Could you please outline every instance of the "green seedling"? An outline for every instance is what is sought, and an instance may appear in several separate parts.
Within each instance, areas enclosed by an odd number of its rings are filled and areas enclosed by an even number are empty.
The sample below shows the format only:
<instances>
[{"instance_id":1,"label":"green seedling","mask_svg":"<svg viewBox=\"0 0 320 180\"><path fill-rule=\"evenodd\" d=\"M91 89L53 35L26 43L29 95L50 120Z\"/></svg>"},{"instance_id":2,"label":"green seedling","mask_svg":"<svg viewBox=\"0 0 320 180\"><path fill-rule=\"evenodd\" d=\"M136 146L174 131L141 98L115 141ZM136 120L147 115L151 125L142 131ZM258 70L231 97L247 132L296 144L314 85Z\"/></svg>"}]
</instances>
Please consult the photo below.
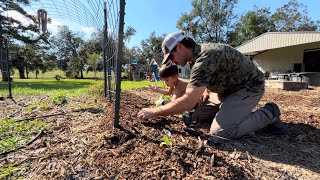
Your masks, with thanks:
<instances>
[{"instance_id":1,"label":"green seedling","mask_svg":"<svg viewBox=\"0 0 320 180\"><path fill-rule=\"evenodd\" d=\"M170 139L171 135L171 132L169 130L165 129L163 129L163 132L167 135L164 135L161 139L162 142L160 143L160 147L163 147L163 145L167 145L165 146L172 148L172 143Z\"/></svg>"},{"instance_id":2,"label":"green seedling","mask_svg":"<svg viewBox=\"0 0 320 180\"><path fill-rule=\"evenodd\" d=\"M171 148L172 147L172 143L167 135L165 135L161 138L162 142L160 143L160 147L163 147L163 145L167 145L166 146Z\"/></svg>"},{"instance_id":3,"label":"green seedling","mask_svg":"<svg viewBox=\"0 0 320 180\"><path fill-rule=\"evenodd\" d=\"M168 96L160 95L159 99L156 101L155 102L155 106L157 107L163 105L163 102L167 101L171 101L171 96Z\"/></svg>"}]
</instances>

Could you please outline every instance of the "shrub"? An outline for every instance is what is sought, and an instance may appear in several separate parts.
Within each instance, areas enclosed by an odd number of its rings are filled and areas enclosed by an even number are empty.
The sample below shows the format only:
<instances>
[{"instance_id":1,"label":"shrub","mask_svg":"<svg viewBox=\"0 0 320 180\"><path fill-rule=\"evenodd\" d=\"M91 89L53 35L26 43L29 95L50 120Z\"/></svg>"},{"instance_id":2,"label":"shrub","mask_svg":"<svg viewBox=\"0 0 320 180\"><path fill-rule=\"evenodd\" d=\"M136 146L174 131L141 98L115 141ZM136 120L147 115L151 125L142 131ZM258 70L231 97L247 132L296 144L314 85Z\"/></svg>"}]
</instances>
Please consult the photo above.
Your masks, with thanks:
<instances>
[{"instance_id":1,"label":"shrub","mask_svg":"<svg viewBox=\"0 0 320 180\"><path fill-rule=\"evenodd\" d=\"M51 96L51 100L52 99L54 104L59 105L63 104L67 102L67 97L65 93L60 91L57 92L57 93Z\"/></svg>"},{"instance_id":2,"label":"shrub","mask_svg":"<svg viewBox=\"0 0 320 180\"><path fill-rule=\"evenodd\" d=\"M54 78L58 81L60 81L62 77L59 75L55 75Z\"/></svg>"}]
</instances>

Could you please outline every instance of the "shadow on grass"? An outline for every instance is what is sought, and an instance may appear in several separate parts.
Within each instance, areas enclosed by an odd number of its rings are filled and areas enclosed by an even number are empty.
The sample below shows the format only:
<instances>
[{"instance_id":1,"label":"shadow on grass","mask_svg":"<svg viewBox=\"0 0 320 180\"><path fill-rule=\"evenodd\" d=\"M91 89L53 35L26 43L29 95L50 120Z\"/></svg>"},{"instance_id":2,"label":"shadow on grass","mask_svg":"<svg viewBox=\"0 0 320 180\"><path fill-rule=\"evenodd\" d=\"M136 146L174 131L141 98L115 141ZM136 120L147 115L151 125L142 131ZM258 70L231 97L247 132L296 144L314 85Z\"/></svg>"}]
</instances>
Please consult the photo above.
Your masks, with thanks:
<instances>
[{"instance_id":1,"label":"shadow on grass","mask_svg":"<svg viewBox=\"0 0 320 180\"><path fill-rule=\"evenodd\" d=\"M12 89L19 88L38 89L49 90L64 89L68 90L75 89L84 88L89 86L95 84L95 81L90 82L86 82L68 81L45 81L41 82L37 81L39 82L12 82ZM0 85L0 89L7 89L8 87L8 83L5 83L1 82Z\"/></svg>"}]
</instances>

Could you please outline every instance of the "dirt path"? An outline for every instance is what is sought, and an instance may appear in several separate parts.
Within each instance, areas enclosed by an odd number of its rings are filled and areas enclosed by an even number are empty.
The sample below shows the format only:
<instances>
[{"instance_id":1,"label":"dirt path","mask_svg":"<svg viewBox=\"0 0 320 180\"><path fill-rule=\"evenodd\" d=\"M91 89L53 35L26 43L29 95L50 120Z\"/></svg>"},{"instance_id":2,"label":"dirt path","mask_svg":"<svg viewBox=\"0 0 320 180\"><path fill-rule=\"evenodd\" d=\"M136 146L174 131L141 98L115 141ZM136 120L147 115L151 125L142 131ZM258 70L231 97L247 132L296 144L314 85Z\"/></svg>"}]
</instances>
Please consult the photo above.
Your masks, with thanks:
<instances>
[{"instance_id":1,"label":"dirt path","mask_svg":"<svg viewBox=\"0 0 320 180\"><path fill-rule=\"evenodd\" d=\"M113 107L107 103L100 103L98 99L87 98L75 99L69 99L67 104L61 107L50 104L52 108L45 110L34 110L27 113L23 110L35 101L50 103L49 97L29 97L15 100L19 105L15 104L9 100L1 101L1 116L5 117L12 114L15 119L36 115L52 114L62 112L66 114L44 118L51 126L51 130L44 134L29 146L18 151L4 156L0 156L0 167L4 167L8 164L13 163L17 164L30 163L27 167L21 169L19 173L26 179L78 179L82 178L91 179L138 179L217 179L305 179L320 179L320 88L298 91L285 91L273 89L268 89L259 106L263 106L266 102L273 101L277 102L282 110L282 118L289 130L288 134L280 137L257 134L243 137L224 144L217 144L209 143L204 150L199 148L199 139L188 134L183 129L184 125L178 117L162 117L155 121L142 122L136 118L137 112L143 107L150 107L159 96L144 89L124 92L121 97L121 129L112 129L112 119ZM172 135L173 148L159 147L163 133L164 128L170 130ZM210 162L213 158L215 163Z\"/></svg>"}]
</instances>

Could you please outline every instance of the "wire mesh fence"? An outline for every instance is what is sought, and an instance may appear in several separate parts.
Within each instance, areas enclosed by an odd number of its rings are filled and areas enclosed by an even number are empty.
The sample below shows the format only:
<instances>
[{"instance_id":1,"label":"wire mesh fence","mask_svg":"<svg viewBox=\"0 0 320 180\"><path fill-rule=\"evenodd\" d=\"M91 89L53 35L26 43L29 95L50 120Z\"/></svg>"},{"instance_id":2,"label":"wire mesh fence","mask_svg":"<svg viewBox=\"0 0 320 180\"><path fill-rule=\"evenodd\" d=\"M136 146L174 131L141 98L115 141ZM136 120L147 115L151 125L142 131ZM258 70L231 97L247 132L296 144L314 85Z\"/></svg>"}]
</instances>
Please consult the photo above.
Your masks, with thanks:
<instances>
[{"instance_id":1,"label":"wire mesh fence","mask_svg":"<svg viewBox=\"0 0 320 180\"><path fill-rule=\"evenodd\" d=\"M98 30L103 30L103 37L101 40L101 45L103 50L104 68L103 76L104 80L104 95L110 102L114 104L114 126L119 127L120 94L121 78L121 66L120 61L123 57L123 36L124 16L125 0L88 0L84 1L78 0L38 0L24 6L25 10L36 16L36 15L43 14L38 12L45 12L44 16L50 18L51 23L47 25L49 30L56 23L56 19L65 22L71 22L65 25L71 26L75 23L81 25L81 28ZM9 91L7 96L12 97L11 92L11 88L10 67L8 47L6 38L1 35L1 50L0 63L2 83L8 83L8 87ZM1 15L5 15L3 9L0 11ZM46 18L41 20L46 22Z\"/></svg>"},{"instance_id":2,"label":"wire mesh fence","mask_svg":"<svg viewBox=\"0 0 320 180\"><path fill-rule=\"evenodd\" d=\"M115 1L108 2L110 3L105 2L104 15L105 19L103 47L104 61L104 75L105 83L104 81L105 87L104 85L105 91L105 97L108 97L109 101L114 103L114 127L119 127L119 119L121 82L121 65L120 61L123 57L123 50L122 52L123 44L123 34L124 18L125 0Z\"/></svg>"}]
</instances>

